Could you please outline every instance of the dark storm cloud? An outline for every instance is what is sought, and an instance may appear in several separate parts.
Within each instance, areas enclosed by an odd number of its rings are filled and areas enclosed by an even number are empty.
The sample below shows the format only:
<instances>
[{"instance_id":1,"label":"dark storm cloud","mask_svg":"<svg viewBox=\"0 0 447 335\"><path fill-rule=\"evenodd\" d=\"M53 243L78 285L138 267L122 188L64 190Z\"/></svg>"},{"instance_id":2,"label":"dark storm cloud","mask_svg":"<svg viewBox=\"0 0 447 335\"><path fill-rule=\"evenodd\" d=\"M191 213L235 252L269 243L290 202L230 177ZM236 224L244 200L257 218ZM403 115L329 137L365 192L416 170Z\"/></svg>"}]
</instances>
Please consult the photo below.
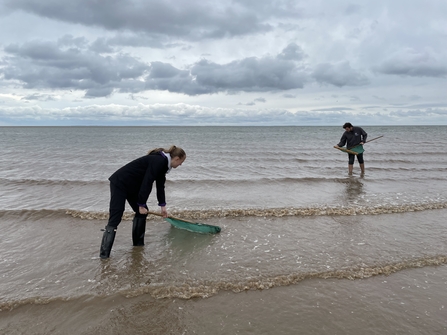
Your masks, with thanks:
<instances>
[{"instance_id":1,"label":"dark storm cloud","mask_svg":"<svg viewBox=\"0 0 447 335\"><path fill-rule=\"evenodd\" d=\"M83 0L73 1L45 0L6 0L6 6L12 10L20 10L50 19L89 26L101 27L108 30L124 30L159 35L167 35L191 39L208 38L218 38L230 36L237 36L260 32L270 31L272 27L264 22L249 8L245 7L243 3L233 2L226 6L223 2L192 2L188 0L181 1L153 0L122 0L100 1Z\"/></svg>"}]
</instances>

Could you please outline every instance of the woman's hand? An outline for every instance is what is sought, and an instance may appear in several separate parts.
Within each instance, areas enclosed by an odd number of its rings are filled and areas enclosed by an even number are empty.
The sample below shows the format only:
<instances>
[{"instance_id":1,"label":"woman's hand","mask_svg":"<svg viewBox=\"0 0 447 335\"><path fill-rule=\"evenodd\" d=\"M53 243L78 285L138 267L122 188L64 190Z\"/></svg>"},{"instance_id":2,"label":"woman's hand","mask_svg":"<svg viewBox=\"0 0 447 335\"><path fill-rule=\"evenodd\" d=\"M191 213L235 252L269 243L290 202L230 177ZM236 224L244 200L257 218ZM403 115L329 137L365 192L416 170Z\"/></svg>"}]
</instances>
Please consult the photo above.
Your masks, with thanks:
<instances>
[{"instance_id":1,"label":"woman's hand","mask_svg":"<svg viewBox=\"0 0 447 335\"><path fill-rule=\"evenodd\" d=\"M161 206L161 213L164 218L167 218L168 216L167 210L165 206Z\"/></svg>"},{"instance_id":2,"label":"woman's hand","mask_svg":"<svg viewBox=\"0 0 447 335\"><path fill-rule=\"evenodd\" d=\"M139 207L139 213L143 215L149 214L148 213L148 209L146 207L140 206Z\"/></svg>"}]
</instances>

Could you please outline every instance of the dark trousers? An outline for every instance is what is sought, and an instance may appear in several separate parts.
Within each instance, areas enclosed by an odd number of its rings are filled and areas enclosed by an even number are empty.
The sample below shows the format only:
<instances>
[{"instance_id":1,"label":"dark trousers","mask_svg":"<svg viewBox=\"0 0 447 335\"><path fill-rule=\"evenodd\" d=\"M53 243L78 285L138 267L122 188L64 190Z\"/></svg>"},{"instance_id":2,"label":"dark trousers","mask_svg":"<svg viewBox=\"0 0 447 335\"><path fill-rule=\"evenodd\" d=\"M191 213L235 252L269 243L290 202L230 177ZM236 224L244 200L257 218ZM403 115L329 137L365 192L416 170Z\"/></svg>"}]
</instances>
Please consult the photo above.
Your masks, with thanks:
<instances>
[{"instance_id":1,"label":"dark trousers","mask_svg":"<svg viewBox=\"0 0 447 335\"><path fill-rule=\"evenodd\" d=\"M349 163L347 164L352 165L354 164L355 157L356 155L352 154L349 154L348 152L348 157ZM363 153L359 153L361 154L358 154L357 157L358 162L361 164L365 163L364 162L363 157Z\"/></svg>"},{"instance_id":2,"label":"dark trousers","mask_svg":"<svg viewBox=\"0 0 447 335\"><path fill-rule=\"evenodd\" d=\"M129 194L124 190L123 190L112 183L110 183L110 190L111 194L109 210L109 215L108 226L112 227L117 228L122 219L123 214L125 210L125 204L127 199L129 204L135 212L135 216L144 218L148 216L139 213L139 207L137 203L137 194Z\"/></svg>"}]
</instances>

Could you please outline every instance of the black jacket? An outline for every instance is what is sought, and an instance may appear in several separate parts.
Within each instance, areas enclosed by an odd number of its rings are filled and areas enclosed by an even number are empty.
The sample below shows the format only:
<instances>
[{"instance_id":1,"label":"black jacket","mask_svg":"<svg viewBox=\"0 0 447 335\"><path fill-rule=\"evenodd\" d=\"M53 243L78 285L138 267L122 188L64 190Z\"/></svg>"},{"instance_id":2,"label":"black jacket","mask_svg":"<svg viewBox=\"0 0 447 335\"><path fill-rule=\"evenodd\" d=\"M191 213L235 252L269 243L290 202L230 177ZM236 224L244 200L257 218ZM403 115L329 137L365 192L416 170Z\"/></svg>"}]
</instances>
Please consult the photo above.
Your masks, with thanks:
<instances>
[{"instance_id":1,"label":"black jacket","mask_svg":"<svg viewBox=\"0 0 447 335\"><path fill-rule=\"evenodd\" d=\"M353 127L352 131L350 132L345 131L342 136L340 141L338 144L339 147L343 147L346 143L348 149L353 147L361 143L361 142L365 143L367 138L367 133L360 127Z\"/></svg>"},{"instance_id":2,"label":"black jacket","mask_svg":"<svg viewBox=\"0 0 447 335\"><path fill-rule=\"evenodd\" d=\"M146 203L153 186L154 181L156 182L157 198L160 206L164 206L166 203L164 187L165 187L166 175L168 168L168 160L163 153L159 152L141 157L127 164L119 169L109 177L110 182L122 189L126 191L126 193L137 197L137 203L142 205Z\"/></svg>"}]
</instances>

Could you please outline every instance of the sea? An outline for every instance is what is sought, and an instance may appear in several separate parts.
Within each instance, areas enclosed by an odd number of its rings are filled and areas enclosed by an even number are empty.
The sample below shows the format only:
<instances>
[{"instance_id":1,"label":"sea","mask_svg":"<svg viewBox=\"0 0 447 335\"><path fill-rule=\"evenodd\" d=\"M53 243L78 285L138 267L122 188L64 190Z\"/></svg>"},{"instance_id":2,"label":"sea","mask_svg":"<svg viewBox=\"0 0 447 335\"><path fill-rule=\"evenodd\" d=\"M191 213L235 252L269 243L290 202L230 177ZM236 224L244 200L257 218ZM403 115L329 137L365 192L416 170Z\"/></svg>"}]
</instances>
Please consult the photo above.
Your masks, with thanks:
<instances>
[{"instance_id":1,"label":"sea","mask_svg":"<svg viewBox=\"0 0 447 335\"><path fill-rule=\"evenodd\" d=\"M362 126L370 141L364 145L365 173L361 174L357 160L352 175L348 174L348 154L334 148L344 131L341 126L297 126L247 127L243 126L137 127L0 127L0 334L226 334L447 334L447 126ZM219 226L222 232L212 235L195 233L173 227L159 216L149 215L144 247L133 247L131 237L132 214L129 206L118 228L110 259L99 259L102 230L107 223L110 194L108 177L120 167L158 147L168 148L172 145L182 147L188 155L183 165L167 173L166 193L168 214L189 221ZM148 202L149 210L158 212L155 185Z\"/></svg>"}]
</instances>

